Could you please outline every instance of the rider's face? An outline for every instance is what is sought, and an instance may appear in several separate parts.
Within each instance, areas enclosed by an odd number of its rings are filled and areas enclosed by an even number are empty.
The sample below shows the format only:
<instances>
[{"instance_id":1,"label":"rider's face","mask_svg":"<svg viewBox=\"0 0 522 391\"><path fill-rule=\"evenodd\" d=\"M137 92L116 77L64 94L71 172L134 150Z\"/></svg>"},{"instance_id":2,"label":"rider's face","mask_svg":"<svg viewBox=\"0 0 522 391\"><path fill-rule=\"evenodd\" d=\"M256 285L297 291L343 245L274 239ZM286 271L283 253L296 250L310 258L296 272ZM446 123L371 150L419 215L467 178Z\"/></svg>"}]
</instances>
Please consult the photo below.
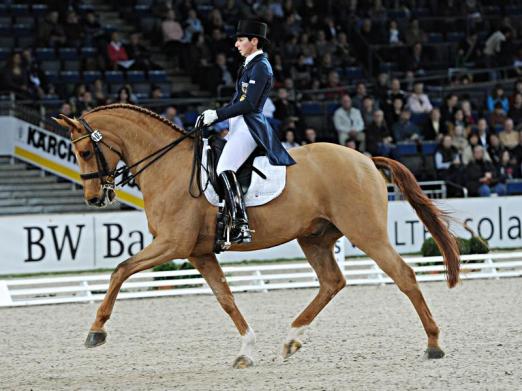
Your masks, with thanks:
<instances>
[{"instance_id":1,"label":"rider's face","mask_svg":"<svg viewBox=\"0 0 522 391\"><path fill-rule=\"evenodd\" d=\"M235 46L243 57L246 57L257 50L258 39L253 37L250 41L247 37L238 37L235 42Z\"/></svg>"}]
</instances>

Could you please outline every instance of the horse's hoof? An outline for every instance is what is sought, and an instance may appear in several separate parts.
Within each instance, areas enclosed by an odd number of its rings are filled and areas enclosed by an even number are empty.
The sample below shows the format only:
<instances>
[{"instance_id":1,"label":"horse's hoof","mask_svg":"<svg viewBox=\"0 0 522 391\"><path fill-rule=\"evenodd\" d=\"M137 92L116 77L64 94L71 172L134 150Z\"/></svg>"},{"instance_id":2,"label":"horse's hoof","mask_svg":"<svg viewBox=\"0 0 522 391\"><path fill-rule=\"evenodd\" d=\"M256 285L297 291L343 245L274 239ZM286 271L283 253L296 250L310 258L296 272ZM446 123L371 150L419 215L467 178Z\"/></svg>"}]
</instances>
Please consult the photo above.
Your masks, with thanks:
<instances>
[{"instance_id":1,"label":"horse's hoof","mask_svg":"<svg viewBox=\"0 0 522 391\"><path fill-rule=\"evenodd\" d=\"M240 355L242 356L237 357L233 364L233 368L240 369L251 367L255 364L254 363L253 360L249 357L245 355Z\"/></svg>"},{"instance_id":2,"label":"horse's hoof","mask_svg":"<svg viewBox=\"0 0 522 391\"><path fill-rule=\"evenodd\" d=\"M105 331L90 331L87 337L85 342L85 346L88 348L93 348L102 345L106 342L106 338L107 334Z\"/></svg>"},{"instance_id":3,"label":"horse's hoof","mask_svg":"<svg viewBox=\"0 0 522 391\"><path fill-rule=\"evenodd\" d=\"M429 347L425 352L424 356L428 359L439 359L444 357L445 353L440 348L436 347Z\"/></svg>"},{"instance_id":4,"label":"horse's hoof","mask_svg":"<svg viewBox=\"0 0 522 391\"><path fill-rule=\"evenodd\" d=\"M295 353L302 347L302 343L300 340L294 339L284 344L283 349L282 355L283 359L286 359Z\"/></svg>"}]
</instances>

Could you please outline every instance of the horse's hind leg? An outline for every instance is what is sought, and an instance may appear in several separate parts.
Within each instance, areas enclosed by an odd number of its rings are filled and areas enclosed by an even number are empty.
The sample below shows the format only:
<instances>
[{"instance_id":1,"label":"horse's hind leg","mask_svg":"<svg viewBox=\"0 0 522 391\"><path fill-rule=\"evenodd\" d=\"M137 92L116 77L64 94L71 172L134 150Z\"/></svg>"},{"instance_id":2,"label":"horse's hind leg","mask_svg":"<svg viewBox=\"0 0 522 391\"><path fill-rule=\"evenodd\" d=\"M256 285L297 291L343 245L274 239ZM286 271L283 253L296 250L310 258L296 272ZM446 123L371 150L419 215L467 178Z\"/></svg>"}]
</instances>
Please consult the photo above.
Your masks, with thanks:
<instances>
[{"instance_id":1,"label":"horse's hind leg","mask_svg":"<svg viewBox=\"0 0 522 391\"><path fill-rule=\"evenodd\" d=\"M253 365L253 361L252 356L255 345L255 334L246 321L236 305L231 291L227 283L223 272L214 254L210 254L205 256L193 257L189 257L189 261L195 266L204 278L212 290L223 309L231 318L239 332L241 336L241 345L240 352L233 365L236 368L245 368Z\"/></svg>"},{"instance_id":2,"label":"horse's hind leg","mask_svg":"<svg viewBox=\"0 0 522 391\"><path fill-rule=\"evenodd\" d=\"M373 259L386 274L396 283L400 290L408 296L420 318L428 338L428 347L426 352L427 358L442 358L444 353L439 346L439 329L430 311L417 282L415 274L413 270L401 257L397 252L389 243L387 237L374 240L368 240L361 243L360 249Z\"/></svg>"},{"instance_id":3,"label":"horse's hind leg","mask_svg":"<svg viewBox=\"0 0 522 391\"><path fill-rule=\"evenodd\" d=\"M315 235L297 238L299 243L304 252L307 259L316 273L320 284L319 292L309 305L302 311L292 323L289 333L283 347L282 358L287 358L301 348L302 343L299 338L302 334L306 326L310 324L320 312L347 283L335 260L333 253L333 246L341 234L333 225L328 225L326 229L319 235Z\"/></svg>"}]
</instances>

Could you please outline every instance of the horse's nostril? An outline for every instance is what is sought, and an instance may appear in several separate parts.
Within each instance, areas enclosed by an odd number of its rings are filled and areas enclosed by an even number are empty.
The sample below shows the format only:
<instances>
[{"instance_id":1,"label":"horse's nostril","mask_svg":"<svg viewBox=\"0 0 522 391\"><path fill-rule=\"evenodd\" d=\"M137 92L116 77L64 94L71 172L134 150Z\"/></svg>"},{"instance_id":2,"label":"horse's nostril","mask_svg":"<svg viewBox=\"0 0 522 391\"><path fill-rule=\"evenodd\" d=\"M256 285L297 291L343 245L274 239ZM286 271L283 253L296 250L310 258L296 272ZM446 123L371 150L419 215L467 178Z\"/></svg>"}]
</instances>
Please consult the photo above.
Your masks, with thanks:
<instances>
[{"instance_id":1,"label":"horse's nostril","mask_svg":"<svg viewBox=\"0 0 522 391\"><path fill-rule=\"evenodd\" d=\"M97 204L99 202L99 198L98 197L94 197L88 200L89 204Z\"/></svg>"}]
</instances>

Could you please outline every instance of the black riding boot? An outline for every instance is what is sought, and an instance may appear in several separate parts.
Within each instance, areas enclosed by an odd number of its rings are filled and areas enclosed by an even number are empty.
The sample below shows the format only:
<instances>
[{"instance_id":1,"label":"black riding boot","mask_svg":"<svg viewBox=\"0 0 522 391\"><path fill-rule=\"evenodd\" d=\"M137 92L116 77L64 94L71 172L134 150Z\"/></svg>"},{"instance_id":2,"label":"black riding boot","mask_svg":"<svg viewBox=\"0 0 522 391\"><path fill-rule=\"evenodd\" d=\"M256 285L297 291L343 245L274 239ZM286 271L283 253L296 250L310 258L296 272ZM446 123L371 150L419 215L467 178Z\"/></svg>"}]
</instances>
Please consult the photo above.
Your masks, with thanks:
<instances>
[{"instance_id":1,"label":"black riding boot","mask_svg":"<svg viewBox=\"0 0 522 391\"><path fill-rule=\"evenodd\" d=\"M232 243L247 243L252 241L252 236L248 224L248 219L244 202L242 191L234 171L227 170L219 175L225 194L225 203L230 212L232 219L232 227L230 241Z\"/></svg>"}]
</instances>

